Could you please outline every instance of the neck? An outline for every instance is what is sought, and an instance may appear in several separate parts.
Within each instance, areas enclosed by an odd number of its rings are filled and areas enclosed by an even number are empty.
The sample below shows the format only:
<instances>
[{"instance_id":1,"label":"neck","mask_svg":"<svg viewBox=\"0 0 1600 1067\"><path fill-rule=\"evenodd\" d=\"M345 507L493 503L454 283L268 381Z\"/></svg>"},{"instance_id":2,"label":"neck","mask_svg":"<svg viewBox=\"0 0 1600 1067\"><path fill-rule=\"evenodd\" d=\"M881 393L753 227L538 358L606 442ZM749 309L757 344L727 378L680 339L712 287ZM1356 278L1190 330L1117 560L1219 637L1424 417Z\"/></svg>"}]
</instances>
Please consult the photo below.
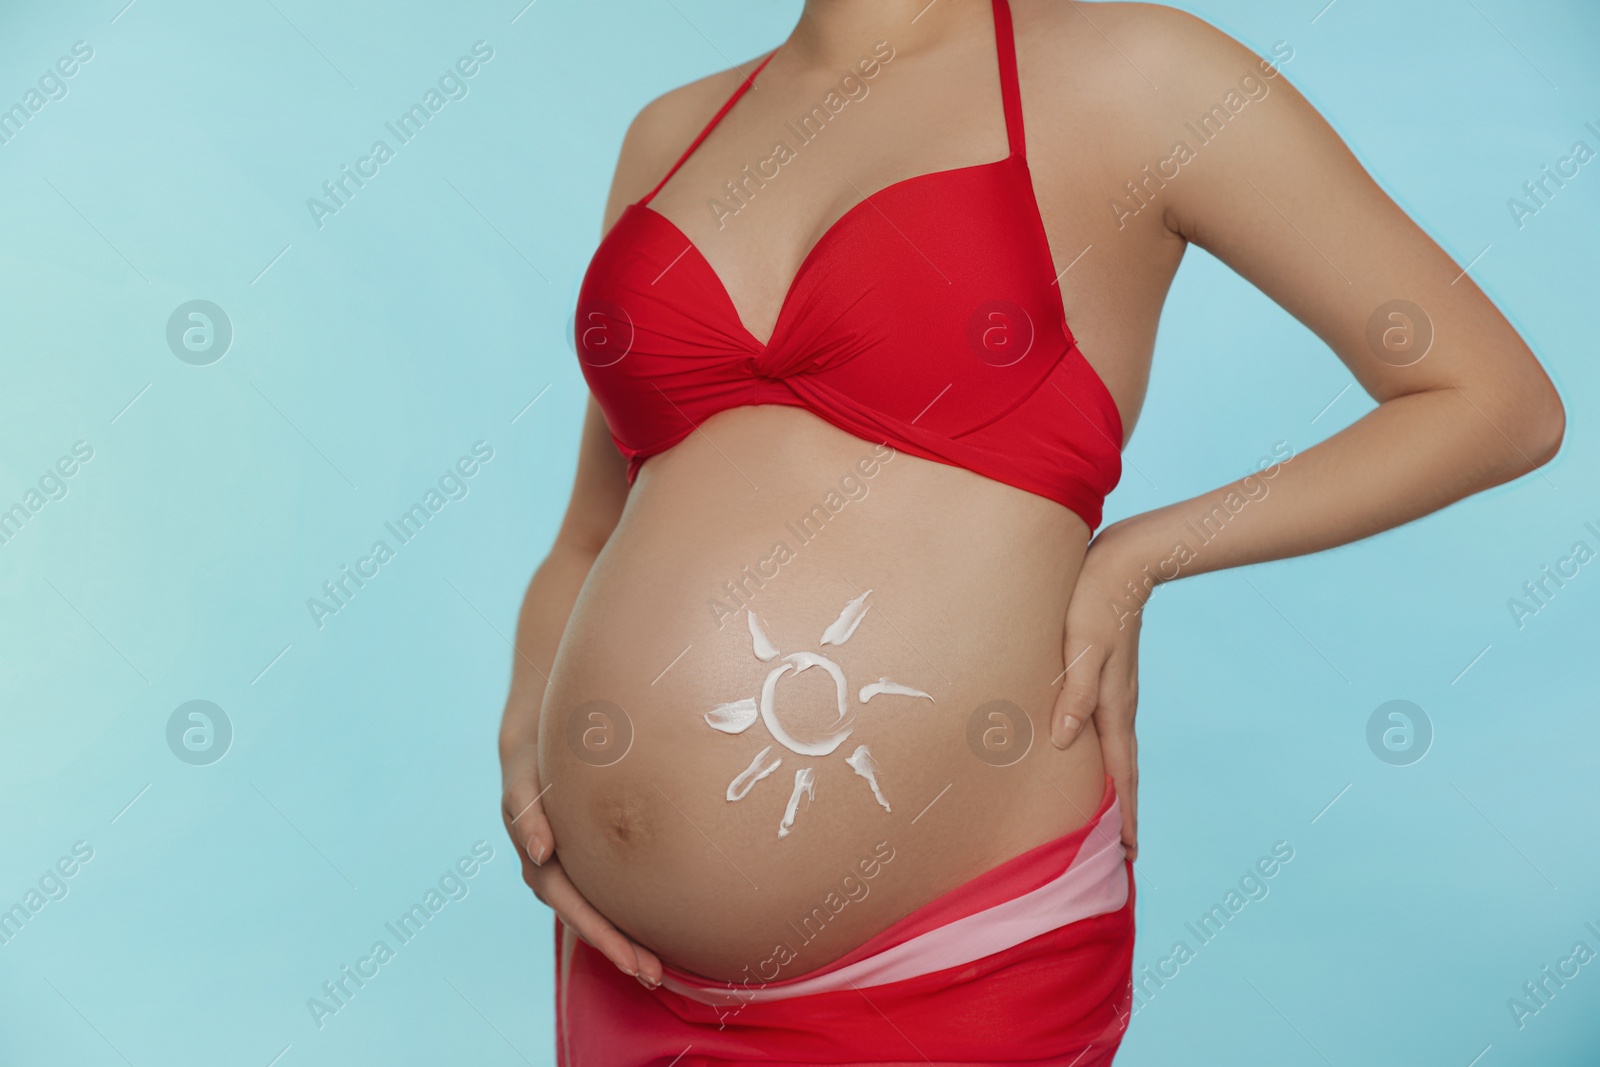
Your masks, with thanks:
<instances>
[{"instance_id":1,"label":"neck","mask_svg":"<svg viewBox=\"0 0 1600 1067\"><path fill-rule=\"evenodd\" d=\"M806 0L798 22L781 49L807 64L832 68L854 62L863 46L886 40L899 53L914 53L932 50L949 41L978 31L990 21L993 0Z\"/></svg>"}]
</instances>

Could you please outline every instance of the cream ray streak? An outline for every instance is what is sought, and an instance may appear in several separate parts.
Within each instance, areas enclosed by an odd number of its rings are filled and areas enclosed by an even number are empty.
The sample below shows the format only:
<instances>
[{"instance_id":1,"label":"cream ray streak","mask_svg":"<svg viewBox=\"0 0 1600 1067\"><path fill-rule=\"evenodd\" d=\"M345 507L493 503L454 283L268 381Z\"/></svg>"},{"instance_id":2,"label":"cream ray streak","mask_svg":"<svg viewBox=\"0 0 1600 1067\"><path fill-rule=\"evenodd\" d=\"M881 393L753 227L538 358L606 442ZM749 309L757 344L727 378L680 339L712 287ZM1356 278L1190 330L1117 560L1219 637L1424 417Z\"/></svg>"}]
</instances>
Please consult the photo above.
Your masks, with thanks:
<instances>
[{"instance_id":1,"label":"cream ray streak","mask_svg":"<svg viewBox=\"0 0 1600 1067\"><path fill-rule=\"evenodd\" d=\"M873 591L869 589L847 604L840 615L824 632L818 645L843 645L855 631L871 606L864 603L867 597Z\"/></svg>"},{"instance_id":2,"label":"cream ray streak","mask_svg":"<svg viewBox=\"0 0 1600 1067\"><path fill-rule=\"evenodd\" d=\"M815 776L813 768L805 767L796 770L793 789L777 834L780 839L788 836L796 816L801 796L804 795L808 801L814 800L814 786Z\"/></svg>"},{"instance_id":3,"label":"cream ray streak","mask_svg":"<svg viewBox=\"0 0 1600 1067\"><path fill-rule=\"evenodd\" d=\"M753 641L754 655L763 662L769 662L779 656L779 651L764 631L753 611L747 611L748 628Z\"/></svg>"},{"instance_id":4,"label":"cream ray streak","mask_svg":"<svg viewBox=\"0 0 1600 1067\"><path fill-rule=\"evenodd\" d=\"M866 745L859 745L846 761L855 773L866 780L879 804L887 811L893 811L881 790L876 776L880 768Z\"/></svg>"},{"instance_id":5,"label":"cream ray streak","mask_svg":"<svg viewBox=\"0 0 1600 1067\"><path fill-rule=\"evenodd\" d=\"M730 734L737 734L742 732L755 722L758 715L757 701L753 698L744 698L737 701L720 704L704 715L705 721L715 729Z\"/></svg>"},{"instance_id":6,"label":"cream ray streak","mask_svg":"<svg viewBox=\"0 0 1600 1067\"><path fill-rule=\"evenodd\" d=\"M769 745L760 751L751 762L747 769L734 778L727 788L726 798L730 803L743 799L758 781L776 771L781 763L781 757L772 760L770 764L763 767L763 762L774 746Z\"/></svg>"},{"instance_id":7,"label":"cream ray streak","mask_svg":"<svg viewBox=\"0 0 1600 1067\"><path fill-rule=\"evenodd\" d=\"M881 677L877 682L866 685L859 691L859 701L864 704L870 701L875 696L887 694L924 698L934 703L934 698L929 694L917 689L894 682L885 677Z\"/></svg>"}]
</instances>

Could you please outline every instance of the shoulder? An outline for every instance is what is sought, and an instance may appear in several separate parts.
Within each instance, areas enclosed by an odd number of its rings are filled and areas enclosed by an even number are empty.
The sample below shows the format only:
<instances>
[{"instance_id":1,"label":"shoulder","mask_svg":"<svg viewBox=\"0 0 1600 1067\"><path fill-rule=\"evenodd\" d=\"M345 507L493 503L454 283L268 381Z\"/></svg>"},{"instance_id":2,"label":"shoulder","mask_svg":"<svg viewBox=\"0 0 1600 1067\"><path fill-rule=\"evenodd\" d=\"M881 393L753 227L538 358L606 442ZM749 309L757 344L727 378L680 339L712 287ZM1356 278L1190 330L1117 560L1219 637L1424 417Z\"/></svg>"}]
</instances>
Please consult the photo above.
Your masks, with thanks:
<instances>
[{"instance_id":1,"label":"shoulder","mask_svg":"<svg viewBox=\"0 0 1600 1067\"><path fill-rule=\"evenodd\" d=\"M612 199L615 204L631 203L646 195L661 179L716 112L760 61L759 56L741 66L711 74L666 92L647 103L632 120L624 136L613 183Z\"/></svg>"},{"instance_id":2,"label":"shoulder","mask_svg":"<svg viewBox=\"0 0 1600 1067\"><path fill-rule=\"evenodd\" d=\"M1173 7L1151 3L1082 3L1071 0L1014 0L1018 48L1030 128L1030 149L1047 158L1054 153L1066 173L1089 167L1117 188L1146 165L1178 155L1183 163L1204 147L1206 154L1258 159L1273 152L1273 143L1316 126L1319 120L1283 76L1280 68L1294 58L1294 47L1282 39L1250 46L1202 19Z\"/></svg>"},{"instance_id":3,"label":"shoulder","mask_svg":"<svg viewBox=\"0 0 1600 1067\"><path fill-rule=\"evenodd\" d=\"M1020 45L1024 47L1038 39L1055 49L1075 48L1072 58L1090 61L1118 59L1130 73L1141 73L1158 83L1220 66L1229 67L1260 58L1251 49L1221 29L1188 12L1162 4L1135 2L1105 2L1085 3L1074 0L1020 0L1014 6L1014 22Z\"/></svg>"},{"instance_id":4,"label":"shoulder","mask_svg":"<svg viewBox=\"0 0 1600 1067\"><path fill-rule=\"evenodd\" d=\"M1102 118L1116 118L1131 133L1145 128L1152 120L1161 124L1187 107L1207 105L1241 83L1277 79L1280 66L1294 57L1293 45L1281 40L1258 45L1259 51L1193 14L1163 4L1117 2L1083 3L1072 0L1019 0L1014 5L1019 49L1048 89L1047 105L1076 110L1089 103Z\"/></svg>"}]
</instances>

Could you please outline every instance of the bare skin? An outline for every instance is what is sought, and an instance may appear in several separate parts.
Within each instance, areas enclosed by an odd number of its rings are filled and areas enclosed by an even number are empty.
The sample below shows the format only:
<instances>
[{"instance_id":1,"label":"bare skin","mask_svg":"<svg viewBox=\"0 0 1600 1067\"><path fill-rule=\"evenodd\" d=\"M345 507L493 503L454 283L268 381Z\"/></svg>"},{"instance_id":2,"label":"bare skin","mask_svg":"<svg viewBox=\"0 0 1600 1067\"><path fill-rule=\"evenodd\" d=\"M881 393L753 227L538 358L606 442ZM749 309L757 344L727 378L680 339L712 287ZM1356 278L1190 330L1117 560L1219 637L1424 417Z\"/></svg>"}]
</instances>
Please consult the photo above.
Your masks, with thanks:
<instances>
[{"instance_id":1,"label":"bare skin","mask_svg":"<svg viewBox=\"0 0 1600 1067\"><path fill-rule=\"evenodd\" d=\"M782 978L816 968L976 873L1085 822L1108 772L1123 803L1123 843L1137 851L1137 648L1141 604L1153 584L1197 573L1322 550L1396 526L1534 469L1556 454L1565 422L1560 400L1531 352L1477 287L1375 184L1326 123L1261 57L1195 18L1160 5L1013 2L1030 165L1073 334L1115 399L1129 434L1143 400L1161 305L1187 244L1200 244L1317 333L1379 405L1353 425L1258 476L1090 532L1060 505L957 469L899 455L758 600L784 652L808 650L844 601L871 586L880 608L837 657L857 686L886 673L936 697L897 705L863 732L899 793L886 813L841 761L858 739L818 766L817 800L783 842L775 834L794 760L736 805L721 790L768 739L718 735L698 719L711 704L748 694L764 672L735 626L718 627L704 603L872 447L797 409L735 408L645 466L632 490L592 401L567 516L524 601L501 739L505 818L531 888L582 937L649 986L659 981L663 961L727 978L770 950L773 927L808 909L880 840L894 847L868 898L845 909ZM799 23L757 83L652 203L696 242L754 335L767 337L800 260L831 223L868 193L912 174L995 160L1006 154L988 2L809 0ZM722 227L704 204L880 40L896 51L871 88L784 176ZM604 227L652 187L741 79L731 70L667 93L640 112L623 144ZM998 695L1017 702L1040 738L1020 763L1000 769L973 758L962 733L975 704ZM599 696L628 707L636 734L628 757L603 769L576 757L564 740L573 708ZM1399 298L1424 308L1435 338L1416 363L1369 344L1369 324L1380 307ZM797 723L829 706L810 678L794 680ZM1187 525L1220 513L1228 535L1197 547ZM1203 144L1186 125L1220 107L1224 129ZM1194 157L1168 164L1180 139ZM950 794L912 822L947 782Z\"/></svg>"}]
</instances>

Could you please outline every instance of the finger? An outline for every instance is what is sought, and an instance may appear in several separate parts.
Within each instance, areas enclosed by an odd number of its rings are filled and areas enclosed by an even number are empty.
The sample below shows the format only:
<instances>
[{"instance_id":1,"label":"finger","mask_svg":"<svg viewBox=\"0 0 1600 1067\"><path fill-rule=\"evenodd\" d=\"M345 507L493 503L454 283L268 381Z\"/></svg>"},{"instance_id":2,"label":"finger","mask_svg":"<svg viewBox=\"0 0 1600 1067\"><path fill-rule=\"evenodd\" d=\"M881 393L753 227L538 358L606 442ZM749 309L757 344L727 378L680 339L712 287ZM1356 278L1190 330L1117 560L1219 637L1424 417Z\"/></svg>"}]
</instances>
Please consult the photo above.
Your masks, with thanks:
<instances>
[{"instance_id":1,"label":"finger","mask_svg":"<svg viewBox=\"0 0 1600 1067\"><path fill-rule=\"evenodd\" d=\"M520 864L523 880L534 891L537 897L540 890L538 879L539 868L532 864L524 851L519 846L516 850Z\"/></svg>"},{"instance_id":2,"label":"finger","mask_svg":"<svg viewBox=\"0 0 1600 1067\"><path fill-rule=\"evenodd\" d=\"M554 834L543 811L542 801L549 787L539 788L537 776L530 771L519 776L508 788L503 806L503 815L511 837L536 865L543 865L555 852Z\"/></svg>"},{"instance_id":3,"label":"finger","mask_svg":"<svg viewBox=\"0 0 1600 1067\"><path fill-rule=\"evenodd\" d=\"M1123 836L1129 859L1136 859L1138 851L1137 829L1138 825L1139 782L1138 743L1134 720L1134 710L1130 699L1126 731L1129 754L1126 786L1127 804L1123 816Z\"/></svg>"},{"instance_id":4,"label":"finger","mask_svg":"<svg viewBox=\"0 0 1600 1067\"><path fill-rule=\"evenodd\" d=\"M1132 761L1129 792L1130 798L1130 809L1126 820L1129 855L1132 859L1137 859L1138 847L1137 833L1138 823L1138 805L1139 771L1137 752L1138 747L1136 734L1130 734Z\"/></svg>"},{"instance_id":5,"label":"finger","mask_svg":"<svg viewBox=\"0 0 1600 1067\"><path fill-rule=\"evenodd\" d=\"M641 978L649 985L659 985L663 971L661 961L647 950L625 937L580 894L559 864L547 864L538 874L540 898L569 926L581 937L625 973Z\"/></svg>"},{"instance_id":6,"label":"finger","mask_svg":"<svg viewBox=\"0 0 1600 1067\"><path fill-rule=\"evenodd\" d=\"M1076 653L1067 665L1065 683L1057 695L1051 717L1051 741L1058 748L1066 748L1075 740L1088 718L1094 714L1100 699L1100 675L1104 660L1094 646L1090 645ZM1066 647L1071 650L1071 641Z\"/></svg>"},{"instance_id":7,"label":"finger","mask_svg":"<svg viewBox=\"0 0 1600 1067\"><path fill-rule=\"evenodd\" d=\"M1125 847L1132 856L1136 849L1137 780L1136 759L1136 742L1134 734L1132 709L1123 702L1103 706L1097 716L1103 762L1114 783L1122 816L1122 839Z\"/></svg>"},{"instance_id":8,"label":"finger","mask_svg":"<svg viewBox=\"0 0 1600 1067\"><path fill-rule=\"evenodd\" d=\"M502 821L508 835L512 840L518 857L524 862L535 868L551 859L552 852L547 843L534 836L525 835L519 825L514 825L508 806L502 805Z\"/></svg>"},{"instance_id":9,"label":"finger","mask_svg":"<svg viewBox=\"0 0 1600 1067\"><path fill-rule=\"evenodd\" d=\"M1118 787L1119 798L1125 799L1122 809L1122 825L1121 832L1127 855L1130 860L1137 859L1138 849L1137 834L1138 792L1137 743L1135 738L1133 745L1134 753L1132 767L1125 787Z\"/></svg>"}]
</instances>

